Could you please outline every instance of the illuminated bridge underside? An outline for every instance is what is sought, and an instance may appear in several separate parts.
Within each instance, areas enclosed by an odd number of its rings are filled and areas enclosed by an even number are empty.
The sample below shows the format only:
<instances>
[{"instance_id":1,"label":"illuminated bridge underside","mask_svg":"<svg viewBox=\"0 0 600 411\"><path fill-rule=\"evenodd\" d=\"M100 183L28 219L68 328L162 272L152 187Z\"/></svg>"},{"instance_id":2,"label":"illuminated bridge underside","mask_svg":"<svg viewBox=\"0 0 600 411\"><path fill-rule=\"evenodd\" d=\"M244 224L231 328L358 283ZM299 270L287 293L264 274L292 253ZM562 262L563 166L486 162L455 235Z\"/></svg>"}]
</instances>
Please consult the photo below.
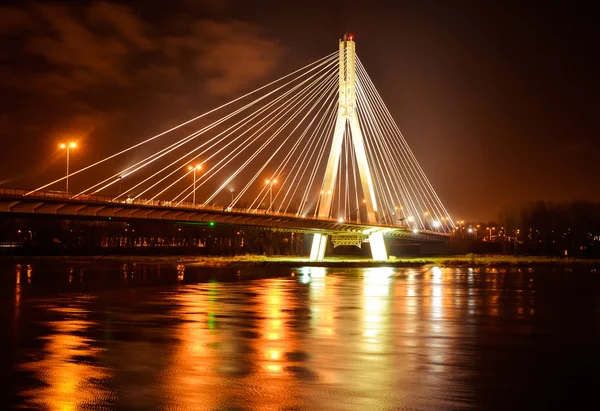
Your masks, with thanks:
<instances>
[{"instance_id":1,"label":"illuminated bridge underside","mask_svg":"<svg viewBox=\"0 0 600 411\"><path fill-rule=\"evenodd\" d=\"M276 231L302 233L318 233L332 236L333 245L358 245L357 239L361 238L363 242L374 233L381 233L385 236L421 241L445 241L449 235L441 233L422 231L415 233L405 227L378 225L342 223L332 219L328 220L269 214L263 211L259 213L231 211L223 211L218 209L170 207L134 204L42 198L0 195L0 214L58 216L62 218L74 218L165 221L184 223L205 223L212 222L218 224L253 227Z\"/></svg>"}]
</instances>

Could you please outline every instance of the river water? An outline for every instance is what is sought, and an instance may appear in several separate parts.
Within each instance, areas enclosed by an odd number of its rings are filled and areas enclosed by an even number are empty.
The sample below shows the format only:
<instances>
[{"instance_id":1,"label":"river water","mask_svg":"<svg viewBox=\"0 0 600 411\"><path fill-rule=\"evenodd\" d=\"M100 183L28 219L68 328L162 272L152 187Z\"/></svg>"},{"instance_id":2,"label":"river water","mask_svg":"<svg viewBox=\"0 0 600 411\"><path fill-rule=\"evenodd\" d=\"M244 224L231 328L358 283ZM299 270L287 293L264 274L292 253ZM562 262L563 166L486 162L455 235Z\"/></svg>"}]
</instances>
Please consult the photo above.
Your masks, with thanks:
<instances>
[{"instance_id":1,"label":"river water","mask_svg":"<svg viewBox=\"0 0 600 411\"><path fill-rule=\"evenodd\" d=\"M63 410L98 409L223 410L283 410L500 409L596 409L600 367L600 273L590 268L577 270L553 269L392 268L334 269L300 267L296 269L279 268L209 269L190 265L99 262L4 262L0 267L1 364L3 384L0 408Z\"/></svg>"}]
</instances>

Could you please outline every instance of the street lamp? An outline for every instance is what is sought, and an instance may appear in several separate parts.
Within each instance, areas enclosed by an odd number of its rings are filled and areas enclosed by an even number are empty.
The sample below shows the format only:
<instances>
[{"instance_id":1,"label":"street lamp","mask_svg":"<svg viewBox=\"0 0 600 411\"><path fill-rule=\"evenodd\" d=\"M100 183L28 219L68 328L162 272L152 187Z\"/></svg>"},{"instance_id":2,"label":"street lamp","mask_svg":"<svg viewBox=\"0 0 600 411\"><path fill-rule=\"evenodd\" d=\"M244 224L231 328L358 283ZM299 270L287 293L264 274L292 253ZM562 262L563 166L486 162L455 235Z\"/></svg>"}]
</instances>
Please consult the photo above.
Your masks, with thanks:
<instances>
[{"instance_id":1,"label":"street lamp","mask_svg":"<svg viewBox=\"0 0 600 411\"><path fill-rule=\"evenodd\" d=\"M491 241L492 237L492 230L494 230L497 228L493 227L488 227L489 233L489 241Z\"/></svg>"},{"instance_id":2,"label":"street lamp","mask_svg":"<svg viewBox=\"0 0 600 411\"><path fill-rule=\"evenodd\" d=\"M193 181L194 179L193 186L193 203L195 206L196 202L196 197L195 193L196 189L196 171L201 169L201 165L191 166L192 165L188 166L188 170L189 170L193 172Z\"/></svg>"},{"instance_id":3,"label":"street lamp","mask_svg":"<svg viewBox=\"0 0 600 411\"><path fill-rule=\"evenodd\" d=\"M73 149L77 147L77 143L75 142L69 142L67 143L62 143L58 146L62 149L66 149L66 193L70 192L69 191L69 169L70 153L70 149Z\"/></svg>"},{"instance_id":4,"label":"street lamp","mask_svg":"<svg viewBox=\"0 0 600 411\"><path fill-rule=\"evenodd\" d=\"M268 211L270 211L272 207L272 191L273 185L277 183L277 179L267 179L265 184L269 186L269 191L270 199Z\"/></svg>"}]
</instances>

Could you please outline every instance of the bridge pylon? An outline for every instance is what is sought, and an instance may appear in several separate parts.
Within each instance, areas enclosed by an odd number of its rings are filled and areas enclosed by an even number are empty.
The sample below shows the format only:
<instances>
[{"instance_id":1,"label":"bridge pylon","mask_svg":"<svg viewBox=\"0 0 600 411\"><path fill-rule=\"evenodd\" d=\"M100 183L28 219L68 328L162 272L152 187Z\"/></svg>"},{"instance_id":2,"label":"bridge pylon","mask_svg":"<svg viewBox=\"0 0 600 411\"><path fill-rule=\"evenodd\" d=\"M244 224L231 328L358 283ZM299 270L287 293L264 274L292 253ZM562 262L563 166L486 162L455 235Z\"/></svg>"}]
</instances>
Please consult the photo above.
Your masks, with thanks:
<instances>
[{"instance_id":1,"label":"bridge pylon","mask_svg":"<svg viewBox=\"0 0 600 411\"><path fill-rule=\"evenodd\" d=\"M378 209L374 191L374 186L365 150L365 143L358 119L358 113L356 99L356 64L355 43L352 36L345 35L339 43L339 99L337 115L332 143L328 159L318 210L318 218L329 218L333 201L333 195L338 175L343 142L345 134L349 128L358 168L367 214L367 223L376 224ZM375 232L369 235L369 239L373 259L380 261L388 258L382 232ZM310 257L310 261L323 261L329 235L317 233L313 237Z\"/></svg>"}]
</instances>

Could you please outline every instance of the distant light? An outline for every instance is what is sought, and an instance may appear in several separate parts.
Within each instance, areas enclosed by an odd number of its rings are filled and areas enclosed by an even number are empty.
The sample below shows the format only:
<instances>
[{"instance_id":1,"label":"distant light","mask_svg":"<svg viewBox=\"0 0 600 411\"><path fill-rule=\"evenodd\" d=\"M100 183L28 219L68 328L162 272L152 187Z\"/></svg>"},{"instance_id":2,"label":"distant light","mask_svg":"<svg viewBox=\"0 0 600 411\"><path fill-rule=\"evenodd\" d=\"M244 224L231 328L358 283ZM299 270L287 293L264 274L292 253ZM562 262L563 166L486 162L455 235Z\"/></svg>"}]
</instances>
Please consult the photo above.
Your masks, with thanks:
<instances>
[{"instance_id":1,"label":"distant light","mask_svg":"<svg viewBox=\"0 0 600 411\"><path fill-rule=\"evenodd\" d=\"M414 228L416 229L414 229L411 231L415 234L418 234L419 230L418 232L418 229Z\"/></svg>"},{"instance_id":2,"label":"distant light","mask_svg":"<svg viewBox=\"0 0 600 411\"><path fill-rule=\"evenodd\" d=\"M78 146L77 145L75 142L70 142L72 143L69 143L70 148L74 148Z\"/></svg>"},{"instance_id":3,"label":"distant light","mask_svg":"<svg viewBox=\"0 0 600 411\"><path fill-rule=\"evenodd\" d=\"M440 226L440 222L438 221L434 221L433 224L434 227L438 227Z\"/></svg>"},{"instance_id":4,"label":"distant light","mask_svg":"<svg viewBox=\"0 0 600 411\"><path fill-rule=\"evenodd\" d=\"M270 182L269 178L268 180L267 178L265 181L266 184L269 184Z\"/></svg>"},{"instance_id":5,"label":"distant light","mask_svg":"<svg viewBox=\"0 0 600 411\"><path fill-rule=\"evenodd\" d=\"M339 222L341 223L345 220L343 218L339 218L338 221Z\"/></svg>"},{"instance_id":6,"label":"distant light","mask_svg":"<svg viewBox=\"0 0 600 411\"><path fill-rule=\"evenodd\" d=\"M473 231L473 228L469 228L468 231L469 233L473 233L474 229Z\"/></svg>"},{"instance_id":7,"label":"distant light","mask_svg":"<svg viewBox=\"0 0 600 411\"><path fill-rule=\"evenodd\" d=\"M424 213L425 216L429 215L429 213L430 212L426 211Z\"/></svg>"},{"instance_id":8,"label":"distant light","mask_svg":"<svg viewBox=\"0 0 600 411\"><path fill-rule=\"evenodd\" d=\"M303 213L302 218L306 218L306 214L304 214Z\"/></svg>"},{"instance_id":9,"label":"distant light","mask_svg":"<svg viewBox=\"0 0 600 411\"><path fill-rule=\"evenodd\" d=\"M212 220L210 223L209 221L209 226L214 226L215 224Z\"/></svg>"},{"instance_id":10,"label":"distant light","mask_svg":"<svg viewBox=\"0 0 600 411\"><path fill-rule=\"evenodd\" d=\"M408 216L407 219L407 221L411 222L415 219L411 216Z\"/></svg>"}]
</instances>

